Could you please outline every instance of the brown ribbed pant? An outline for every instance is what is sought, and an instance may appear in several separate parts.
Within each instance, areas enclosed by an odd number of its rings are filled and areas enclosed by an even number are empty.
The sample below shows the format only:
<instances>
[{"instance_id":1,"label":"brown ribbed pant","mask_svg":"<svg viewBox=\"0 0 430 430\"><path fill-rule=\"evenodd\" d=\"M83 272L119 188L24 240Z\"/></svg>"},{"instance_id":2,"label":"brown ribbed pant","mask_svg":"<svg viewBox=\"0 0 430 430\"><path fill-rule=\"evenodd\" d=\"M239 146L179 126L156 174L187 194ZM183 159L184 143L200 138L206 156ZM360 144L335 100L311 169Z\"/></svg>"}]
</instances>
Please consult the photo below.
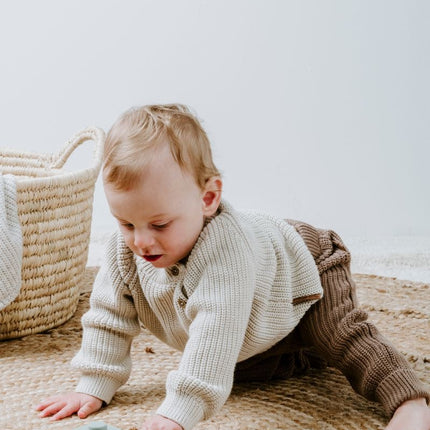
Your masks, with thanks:
<instances>
[{"instance_id":1,"label":"brown ribbed pant","mask_svg":"<svg viewBox=\"0 0 430 430\"><path fill-rule=\"evenodd\" d=\"M237 364L235 374L235 380L258 380L265 381L275 378L285 378L305 372L309 367L322 368L328 365L337 368L346 376L354 390L368 399L381 402L389 417L404 400L426 396L429 402L430 397L402 355L396 351L392 344L380 334L374 325L368 321L366 312L358 308L355 291L355 285L350 272L350 254L340 238L335 232L328 230L320 230L304 223L288 220L300 234L313 256L318 268L324 293L323 297L309 309L293 332L284 339L267 351Z\"/></svg>"}]
</instances>

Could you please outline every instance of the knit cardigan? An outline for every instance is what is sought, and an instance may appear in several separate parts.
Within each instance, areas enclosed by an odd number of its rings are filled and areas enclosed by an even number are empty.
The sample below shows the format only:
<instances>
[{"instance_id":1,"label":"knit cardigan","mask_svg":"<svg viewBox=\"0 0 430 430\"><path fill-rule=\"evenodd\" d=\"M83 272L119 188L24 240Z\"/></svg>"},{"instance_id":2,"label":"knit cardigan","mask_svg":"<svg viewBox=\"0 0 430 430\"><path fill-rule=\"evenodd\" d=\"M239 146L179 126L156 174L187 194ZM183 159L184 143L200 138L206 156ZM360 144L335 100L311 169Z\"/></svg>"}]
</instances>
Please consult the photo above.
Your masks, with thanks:
<instances>
[{"instance_id":1,"label":"knit cardigan","mask_svg":"<svg viewBox=\"0 0 430 430\"><path fill-rule=\"evenodd\" d=\"M176 421L185 429L190 429L198 422L211 416L225 403L231 391L236 363L267 350L291 332L311 305L323 295L317 268L310 252L295 228L282 220L267 215L236 212L224 201L217 215L206 224L185 264L177 264L167 269L158 269L132 253L117 232L108 243L106 260L96 279L90 302L91 307L82 320L84 329L82 345L72 364L83 371L76 391L93 395L109 403L116 390L128 379L131 369L130 347L132 339L139 331L139 321L163 342L183 352L178 369L169 373L166 385L166 396L157 413Z\"/></svg>"},{"instance_id":2,"label":"knit cardigan","mask_svg":"<svg viewBox=\"0 0 430 430\"><path fill-rule=\"evenodd\" d=\"M7 306L18 296L21 288L21 277L22 259L23 243L21 227L18 212L16 189L15 179L13 175L2 175L0 172L0 311Z\"/></svg>"}]
</instances>

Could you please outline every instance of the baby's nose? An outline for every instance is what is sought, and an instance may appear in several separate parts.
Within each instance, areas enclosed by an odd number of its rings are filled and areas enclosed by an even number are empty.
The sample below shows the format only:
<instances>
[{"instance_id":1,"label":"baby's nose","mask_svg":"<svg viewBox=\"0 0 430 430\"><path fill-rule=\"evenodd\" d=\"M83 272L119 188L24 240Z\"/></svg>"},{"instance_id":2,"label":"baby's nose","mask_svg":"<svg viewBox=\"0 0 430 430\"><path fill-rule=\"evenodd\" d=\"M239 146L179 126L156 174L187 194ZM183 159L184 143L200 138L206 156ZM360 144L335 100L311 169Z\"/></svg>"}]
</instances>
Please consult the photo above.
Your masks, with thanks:
<instances>
[{"instance_id":1,"label":"baby's nose","mask_svg":"<svg viewBox=\"0 0 430 430\"><path fill-rule=\"evenodd\" d=\"M134 245L138 248L144 251L149 249L154 245L155 241L155 240L151 232L147 231L135 231L134 238Z\"/></svg>"}]
</instances>

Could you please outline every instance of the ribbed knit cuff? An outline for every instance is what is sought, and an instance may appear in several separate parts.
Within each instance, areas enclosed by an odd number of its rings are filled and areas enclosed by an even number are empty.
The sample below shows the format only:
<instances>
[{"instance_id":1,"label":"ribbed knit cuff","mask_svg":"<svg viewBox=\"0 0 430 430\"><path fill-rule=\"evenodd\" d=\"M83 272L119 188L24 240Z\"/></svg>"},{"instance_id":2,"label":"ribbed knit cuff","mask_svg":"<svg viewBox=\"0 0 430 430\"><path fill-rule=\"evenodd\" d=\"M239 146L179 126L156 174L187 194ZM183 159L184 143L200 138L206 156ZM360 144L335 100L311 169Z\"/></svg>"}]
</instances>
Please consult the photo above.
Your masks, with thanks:
<instances>
[{"instance_id":1,"label":"ribbed knit cuff","mask_svg":"<svg viewBox=\"0 0 430 430\"><path fill-rule=\"evenodd\" d=\"M158 408L157 413L176 422L182 426L184 430L190 430L200 421L204 419L204 413L201 400L188 396L175 396L166 397L166 398L160 407Z\"/></svg>"},{"instance_id":2,"label":"ribbed knit cuff","mask_svg":"<svg viewBox=\"0 0 430 430\"><path fill-rule=\"evenodd\" d=\"M118 381L108 377L95 376L83 375L80 379L76 388L75 391L91 395L98 398L102 400L107 404L109 404L116 391L121 385Z\"/></svg>"},{"instance_id":3,"label":"ribbed knit cuff","mask_svg":"<svg viewBox=\"0 0 430 430\"><path fill-rule=\"evenodd\" d=\"M430 392L426 390L424 386L417 377L412 369L402 369L388 375L379 385L376 391L377 400L383 405L385 411L390 418L398 407L405 401L422 397L426 398L428 405L430 402Z\"/></svg>"}]
</instances>

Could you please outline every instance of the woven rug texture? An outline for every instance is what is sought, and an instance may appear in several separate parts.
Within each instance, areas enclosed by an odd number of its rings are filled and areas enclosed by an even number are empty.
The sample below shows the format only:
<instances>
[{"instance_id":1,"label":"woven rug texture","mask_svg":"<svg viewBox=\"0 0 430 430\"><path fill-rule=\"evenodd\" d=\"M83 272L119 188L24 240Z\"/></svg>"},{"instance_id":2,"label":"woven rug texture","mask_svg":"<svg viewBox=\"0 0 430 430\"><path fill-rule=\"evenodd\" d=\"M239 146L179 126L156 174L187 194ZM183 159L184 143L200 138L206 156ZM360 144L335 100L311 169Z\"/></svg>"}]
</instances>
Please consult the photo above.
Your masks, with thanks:
<instances>
[{"instance_id":1,"label":"woven rug texture","mask_svg":"<svg viewBox=\"0 0 430 430\"><path fill-rule=\"evenodd\" d=\"M88 308L88 299L98 267L87 267L81 291L79 306L73 318L61 326L46 332L12 340L0 341L0 430L72 430L92 421L103 421L122 430L137 429L144 418L154 413L164 396L164 384L168 372L175 369L180 359L180 353L163 344L145 330L134 340L132 351L133 367L131 378L116 394L111 404L85 420L79 419L76 415L56 423L39 417L32 407L46 397L73 389L80 375L68 365L80 346L81 332L80 318ZM319 430L384 429L387 420L378 404L367 401L354 392L342 374L334 369L329 368L325 370L311 370L306 375L268 384L253 382L239 384L235 386L229 399L220 412L209 420L198 425L195 429L286 429ZM379 328L406 357L423 382L430 386L430 285L370 275L354 274L359 302Z\"/></svg>"}]
</instances>

